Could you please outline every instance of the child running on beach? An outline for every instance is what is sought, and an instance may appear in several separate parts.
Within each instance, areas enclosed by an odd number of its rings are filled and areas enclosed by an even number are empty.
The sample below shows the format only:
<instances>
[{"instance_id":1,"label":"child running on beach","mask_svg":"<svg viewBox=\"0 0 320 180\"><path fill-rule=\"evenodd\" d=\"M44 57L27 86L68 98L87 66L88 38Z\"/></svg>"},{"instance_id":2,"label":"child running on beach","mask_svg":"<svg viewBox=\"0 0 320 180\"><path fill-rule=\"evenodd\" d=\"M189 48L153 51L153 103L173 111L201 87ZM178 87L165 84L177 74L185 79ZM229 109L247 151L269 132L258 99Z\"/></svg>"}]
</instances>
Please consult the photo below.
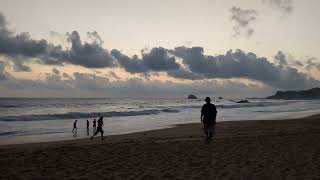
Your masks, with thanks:
<instances>
[{"instance_id":1,"label":"child running on beach","mask_svg":"<svg viewBox=\"0 0 320 180\"><path fill-rule=\"evenodd\" d=\"M213 135L215 132L216 117L217 113L216 107L214 104L210 103L211 101L212 100L208 97L205 98L206 104L204 104L201 110L201 121L203 124L203 130L206 135L206 140L208 141L212 139Z\"/></svg>"},{"instance_id":2,"label":"child running on beach","mask_svg":"<svg viewBox=\"0 0 320 180\"><path fill-rule=\"evenodd\" d=\"M100 132L101 134L101 139L103 140L104 139L103 134L104 132L102 128L104 124L103 122L103 118L101 115L97 122L98 124L97 128L93 136L91 136L91 138L92 140L94 136Z\"/></svg>"},{"instance_id":3,"label":"child running on beach","mask_svg":"<svg viewBox=\"0 0 320 180\"><path fill-rule=\"evenodd\" d=\"M77 133L77 120L75 120L73 125L73 129L72 132L76 131Z\"/></svg>"}]
</instances>

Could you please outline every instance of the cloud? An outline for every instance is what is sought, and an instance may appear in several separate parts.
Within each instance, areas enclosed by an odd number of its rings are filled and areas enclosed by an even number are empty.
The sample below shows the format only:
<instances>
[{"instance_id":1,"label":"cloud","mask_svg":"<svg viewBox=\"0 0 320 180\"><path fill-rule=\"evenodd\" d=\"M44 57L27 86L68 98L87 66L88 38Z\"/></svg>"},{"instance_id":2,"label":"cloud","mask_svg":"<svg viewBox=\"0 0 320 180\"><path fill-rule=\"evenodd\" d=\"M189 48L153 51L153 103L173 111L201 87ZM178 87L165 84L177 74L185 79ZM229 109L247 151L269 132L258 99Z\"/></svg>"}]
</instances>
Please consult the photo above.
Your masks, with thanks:
<instances>
[{"instance_id":1,"label":"cloud","mask_svg":"<svg viewBox=\"0 0 320 180\"><path fill-rule=\"evenodd\" d=\"M104 42L101 37L98 33L99 32L94 31L92 32L87 32L87 35L89 39L93 41L93 42L98 44L101 45L104 43Z\"/></svg>"},{"instance_id":2,"label":"cloud","mask_svg":"<svg viewBox=\"0 0 320 180\"><path fill-rule=\"evenodd\" d=\"M4 70L5 66L4 62L0 61L0 81L7 79L6 75L4 74ZM1 22L1 17L0 19L0 24Z\"/></svg>"},{"instance_id":3,"label":"cloud","mask_svg":"<svg viewBox=\"0 0 320 180\"><path fill-rule=\"evenodd\" d=\"M20 72L31 72L31 68L23 63L23 62L16 61L15 63L14 61L14 67L15 71Z\"/></svg>"},{"instance_id":4,"label":"cloud","mask_svg":"<svg viewBox=\"0 0 320 180\"><path fill-rule=\"evenodd\" d=\"M283 12L288 14L292 12L293 10L293 0L263 0L264 3L267 3L273 7Z\"/></svg>"},{"instance_id":5,"label":"cloud","mask_svg":"<svg viewBox=\"0 0 320 180\"><path fill-rule=\"evenodd\" d=\"M181 69L183 68L176 70L172 71L168 71L168 75L175 78L179 79L196 80L200 80L205 79L205 77L201 75L194 73L191 72L185 69Z\"/></svg>"},{"instance_id":6,"label":"cloud","mask_svg":"<svg viewBox=\"0 0 320 180\"><path fill-rule=\"evenodd\" d=\"M257 95L262 93L266 95L270 94L272 90L268 87L261 87L254 84L244 84L239 81L227 80L222 83L218 80L210 80L196 81L189 83L176 83L169 81L144 80L140 78L130 78L127 80L121 80L111 81L107 78L88 73L81 73L77 72L71 75L64 73L61 76L54 73L48 73L44 80L31 80L8 78L0 82L0 96L5 97L22 97L28 96L29 97L110 97L108 98L122 97L187 97L188 94L192 93L203 96L209 95L224 96L236 91L238 96ZM0 65L0 75L1 73L1 63Z\"/></svg>"},{"instance_id":7,"label":"cloud","mask_svg":"<svg viewBox=\"0 0 320 180\"><path fill-rule=\"evenodd\" d=\"M201 76L205 79L221 78L225 79L236 78L244 78L259 81L274 87L284 89L303 89L320 85L319 81L309 77L305 74L301 73L296 69L288 66L284 67L273 64L263 57L258 57L253 53L246 53L241 50L232 51L232 49L223 55L212 56L208 55L204 55L202 47L195 47L191 48L183 47L178 47L170 52L183 59L183 63L189 68L192 73ZM277 58L281 60L284 58L282 53L278 53Z\"/></svg>"},{"instance_id":8,"label":"cloud","mask_svg":"<svg viewBox=\"0 0 320 180\"><path fill-rule=\"evenodd\" d=\"M310 70L314 68L318 70L320 70L320 63L316 61L318 61L318 59L314 57L309 57L311 58L308 58L306 62L306 67L304 67L308 70Z\"/></svg>"},{"instance_id":9,"label":"cloud","mask_svg":"<svg viewBox=\"0 0 320 180\"><path fill-rule=\"evenodd\" d=\"M229 51L221 55L205 55L203 47L178 47L174 49L166 49L162 47L156 47L149 50L142 50L140 57L137 55L130 57L115 49L110 52L102 47L102 40L96 31L88 33L92 42L83 42L78 32L74 31L66 34L67 40L71 46L65 49L60 46L54 45L49 43L45 40L34 40L26 33L16 35L7 28L5 18L0 13L0 54L10 57L15 66L15 69L21 71L27 71L31 70L24 64L31 59L38 59L38 63L49 65L57 65L72 64L82 66L88 68L94 68L119 67L132 74L138 73L146 79L152 79L151 76L157 76L159 72L165 72L169 76L179 79L196 80L211 80L218 78L227 80L235 78L243 78L261 82L270 86L283 89L303 89L319 85L319 81L309 77L296 69L289 66L285 54L280 50L275 57L276 62L272 63L263 57L258 57L253 52L246 53L241 50ZM240 33L243 29L248 32L252 32L249 26L255 19L257 14L255 10L249 10L233 7L231 11L233 15L232 20L236 22L236 26ZM90 80L95 80L100 84L106 81L96 76L85 74L73 74L72 76L64 73L62 74L56 69L48 80L53 81L58 77L66 82L74 84L74 79L81 83L83 79ZM3 79L10 77L2 70L1 76ZM315 66L314 62L310 60L308 68ZM110 75L114 79L118 79L117 76Z\"/></svg>"},{"instance_id":10,"label":"cloud","mask_svg":"<svg viewBox=\"0 0 320 180\"><path fill-rule=\"evenodd\" d=\"M280 66L283 67L288 65L288 62L287 62L285 54L281 51L278 51L276 55L274 56L275 60L275 64Z\"/></svg>"},{"instance_id":11,"label":"cloud","mask_svg":"<svg viewBox=\"0 0 320 180\"><path fill-rule=\"evenodd\" d=\"M71 49L64 49L60 46L57 46L47 42L48 41L43 39L37 40L32 39L28 33L23 33L15 35L12 31L8 30L6 21L4 16L0 13L0 54L13 58L15 60L17 60L19 56L24 57L25 61L27 61L31 58L38 58L40 63L51 65L56 65L71 64L78 65L89 68L97 68L114 67L116 64L114 59L110 55L107 50L103 48L101 44L102 42L97 40L98 36L97 32L89 33L90 37L94 37L96 40L91 43L86 42L82 42L79 34L76 30L66 35L69 43L71 43ZM26 66L23 66L23 62L17 63L18 69L27 70Z\"/></svg>"},{"instance_id":12,"label":"cloud","mask_svg":"<svg viewBox=\"0 0 320 180\"><path fill-rule=\"evenodd\" d=\"M121 67L123 67L127 72L134 73L144 73L152 71L159 72L166 72L171 70L175 70L179 69L179 65L176 61L175 57L169 55L166 49L162 48L163 47L159 47L157 48L152 48L150 52L142 52L142 59L141 59L136 55L132 56L131 58L127 56L122 54L119 50L114 49L111 51L111 55L116 59L117 59Z\"/></svg>"},{"instance_id":13,"label":"cloud","mask_svg":"<svg viewBox=\"0 0 320 180\"><path fill-rule=\"evenodd\" d=\"M60 73L60 71L58 69L54 68L53 67L52 71L54 74L59 75Z\"/></svg>"},{"instance_id":14,"label":"cloud","mask_svg":"<svg viewBox=\"0 0 320 180\"><path fill-rule=\"evenodd\" d=\"M121 79L115 72L111 71L106 75L109 76L117 80L120 80Z\"/></svg>"},{"instance_id":15,"label":"cloud","mask_svg":"<svg viewBox=\"0 0 320 180\"><path fill-rule=\"evenodd\" d=\"M0 82L7 80L13 79L12 78L12 76L8 73L5 71L5 62L0 61ZM1 17L0 19L0 24L1 22Z\"/></svg>"},{"instance_id":16,"label":"cloud","mask_svg":"<svg viewBox=\"0 0 320 180\"><path fill-rule=\"evenodd\" d=\"M234 35L232 36L237 37L243 35L247 37L251 37L254 32L254 28L250 27L252 23L253 22L257 19L257 15L258 15L257 11L253 9L243 9L239 7L233 7L230 9L231 17L231 21L234 22L233 31L234 29Z\"/></svg>"}]
</instances>

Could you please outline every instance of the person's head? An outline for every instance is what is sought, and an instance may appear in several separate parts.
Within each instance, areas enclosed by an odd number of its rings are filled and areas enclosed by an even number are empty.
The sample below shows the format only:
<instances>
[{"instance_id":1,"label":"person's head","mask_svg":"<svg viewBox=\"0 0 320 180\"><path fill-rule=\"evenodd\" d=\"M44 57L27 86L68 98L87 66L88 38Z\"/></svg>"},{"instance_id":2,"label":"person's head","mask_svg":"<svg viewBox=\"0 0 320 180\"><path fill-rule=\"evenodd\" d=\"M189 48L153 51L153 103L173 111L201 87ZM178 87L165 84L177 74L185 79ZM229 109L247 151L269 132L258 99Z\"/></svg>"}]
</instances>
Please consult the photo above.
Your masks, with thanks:
<instances>
[{"instance_id":1,"label":"person's head","mask_svg":"<svg viewBox=\"0 0 320 180\"><path fill-rule=\"evenodd\" d=\"M99 120L100 118L102 121L103 117L104 116L100 116Z\"/></svg>"},{"instance_id":2,"label":"person's head","mask_svg":"<svg viewBox=\"0 0 320 180\"><path fill-rule=\"evenodd\" d=\"M210 97L206 97L205 99L206 103L210 103L211 101Z\"/></svg>"},{"instance_id":3,"label":"person's head","mask_svg":"<svg viewBox=\"0 0 320 180\"><path fill-rule=\"evenodd\" d=\"M77 120L74 121L77 122Z\"/></svg>"}]
</instances>

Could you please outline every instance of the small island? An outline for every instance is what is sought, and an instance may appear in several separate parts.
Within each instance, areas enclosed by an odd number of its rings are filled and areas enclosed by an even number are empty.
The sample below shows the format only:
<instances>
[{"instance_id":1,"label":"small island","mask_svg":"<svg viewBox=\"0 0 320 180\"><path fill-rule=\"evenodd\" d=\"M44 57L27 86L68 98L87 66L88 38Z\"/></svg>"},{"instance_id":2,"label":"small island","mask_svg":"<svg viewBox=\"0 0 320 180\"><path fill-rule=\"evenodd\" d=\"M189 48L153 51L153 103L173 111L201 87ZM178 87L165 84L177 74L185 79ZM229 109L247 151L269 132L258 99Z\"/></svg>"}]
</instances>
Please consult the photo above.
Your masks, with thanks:
<instances>
[{"instance_id":1,"label":"small island","mask_svg":"<svg viewBox=\"0 0 320 180\"><path fill-rule=\"evenodd\" d=\"M237 101L236 103L251 103L247 100L239 100L241 101Z\"/></svg>"},{"instance_id":2,"label":"small island","mask_svg":"<svg viewBox=\"0 0 320 180\"><path fill-rule=\"evenodd\" d=\"M308 90L294 91L277 91L276 94L271 96L267 97L267 99L276 99L293 100L297 100L302 99L307 100L320 99L320 88L316 87L318 88L313 88Z\"/></svg>"},{"instance_id":3,"label":"small island","mask_svg":"<svg viewBox=\"0 0 320 180\"><path fill-rule=\"evenodd\" d=\"M197 99L197 97L195 95L191 94L189 96L188 94L188 99Z\"/></svg>"}]
</instances>

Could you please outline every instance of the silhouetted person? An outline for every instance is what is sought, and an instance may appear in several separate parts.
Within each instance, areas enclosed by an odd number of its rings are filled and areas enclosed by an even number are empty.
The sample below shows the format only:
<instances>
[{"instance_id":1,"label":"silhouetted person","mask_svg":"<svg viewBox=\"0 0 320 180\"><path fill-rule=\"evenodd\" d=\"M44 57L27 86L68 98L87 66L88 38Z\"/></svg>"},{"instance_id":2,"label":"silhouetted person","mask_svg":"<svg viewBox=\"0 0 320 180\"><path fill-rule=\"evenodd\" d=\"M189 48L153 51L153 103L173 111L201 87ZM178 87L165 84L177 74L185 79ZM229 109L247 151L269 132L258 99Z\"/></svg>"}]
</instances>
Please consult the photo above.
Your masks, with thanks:
<instances>
[{"instance_id":1,"label":"silhouetted person","mask_svg":"<svg viewBox=\"0 0 320 180\"><path fill-rule=\"evenodd\" d=\"M96 129L96 119L94 119L93 122L93 133L95 133Z\"/></svg>"},{"instance_id":2,"label":"silhouetted person","mask_svg":"<svg viewBox=\"0 0 320 180\"><path fill-rule=\"evenodd\" d=\"M213 135L215 132L216 117L217 113L216 107L215 105L211 103L211 99L208 97L205 98L206 104L203 105L201 111L201 121L203 124L203 130L206 135L206 139L209 140L211 140Z\"/></svg>"},{"instance_id":3,"label":"silhouetted person","mask_svg":"<svg viewBox=\"0 0 320 180\"><path fill-rule=\"evenodd\" d=\"M77 133L77 120L75 120L73 125L73 129L72 132L76 131Z\"/></svg>"},{"instance_id":4,"label":"silhouetted person","mask_svg":"<svg viewBox=\"0 0 320 180\"><path fill-rule=\"evenodd\" d=\"M87 120L87 136L89 136L89 120Z\"/></svg>"},{"instance_id":5,"label":"silhouetted person","mask_svg":"<svg viewBox=\"0 0 320 180\"><path fill-rule=\"evenodd\" d=\"M104 132L102 128L104 124L103 122L103 118L101 115L97 122L98 124L97 128L94 134L91 138L92 140L94 136L100 132L101 134L101 139L103 140L104 139L103 134Z\"/></svg>"}]
</instances>

